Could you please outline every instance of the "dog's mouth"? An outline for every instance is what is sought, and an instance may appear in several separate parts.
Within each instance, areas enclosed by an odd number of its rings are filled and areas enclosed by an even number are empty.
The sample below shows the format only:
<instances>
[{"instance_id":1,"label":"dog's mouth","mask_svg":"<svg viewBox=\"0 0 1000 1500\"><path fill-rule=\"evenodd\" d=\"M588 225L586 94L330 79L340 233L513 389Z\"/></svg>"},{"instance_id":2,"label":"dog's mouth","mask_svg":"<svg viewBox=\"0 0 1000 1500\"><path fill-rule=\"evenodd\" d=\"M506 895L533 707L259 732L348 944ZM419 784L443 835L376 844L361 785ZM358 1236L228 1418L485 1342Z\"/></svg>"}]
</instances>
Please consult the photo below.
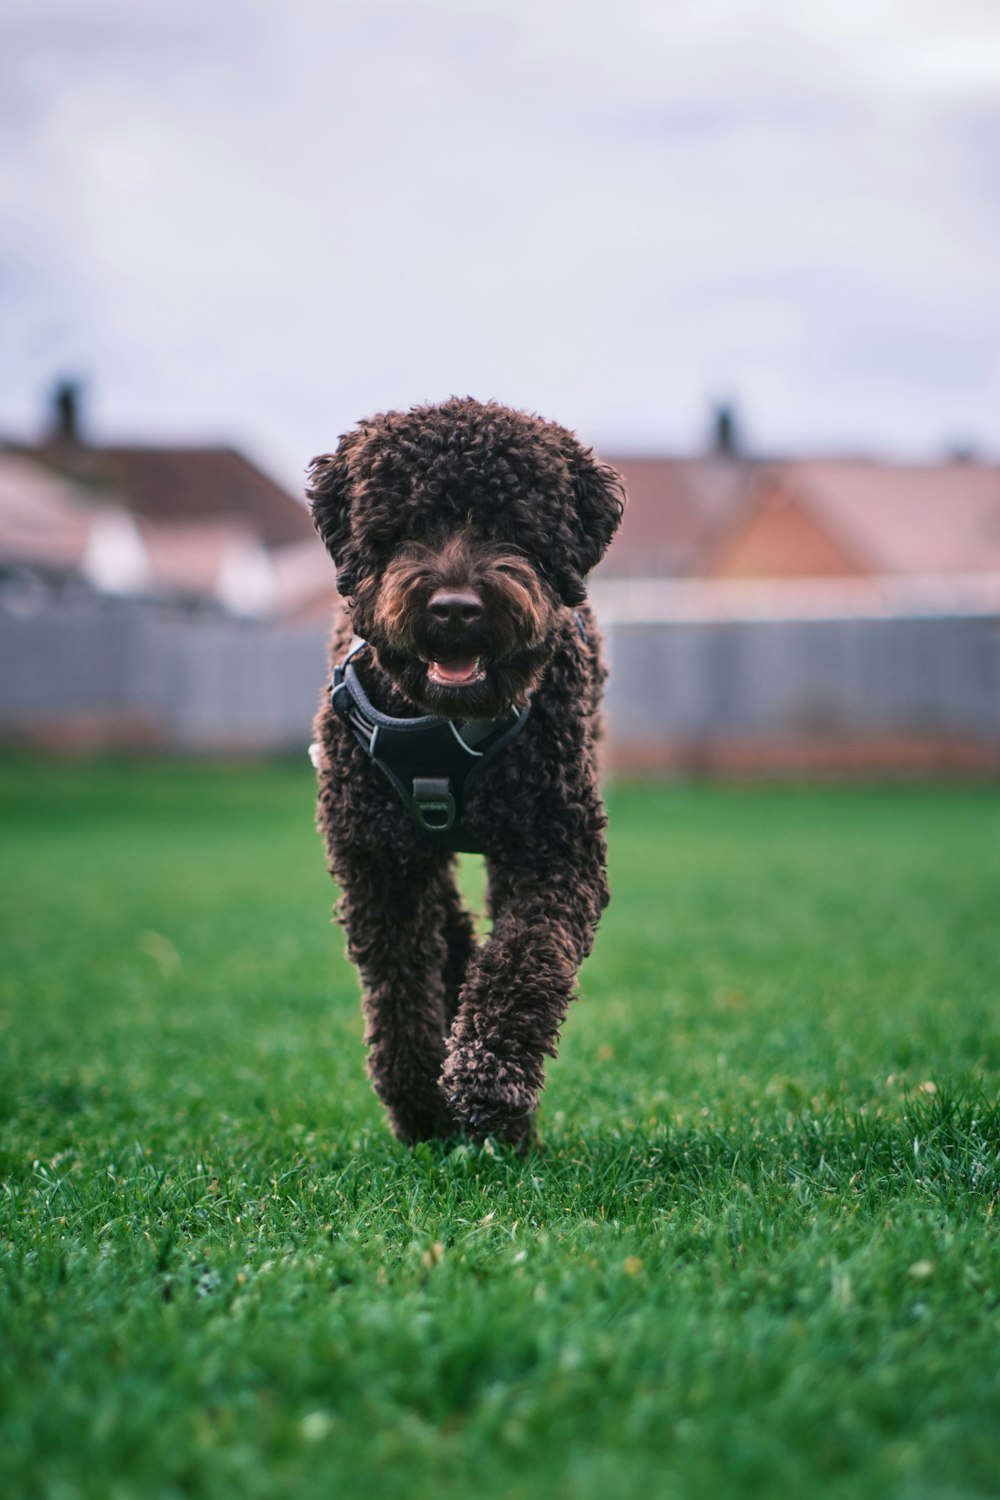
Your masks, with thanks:
<instances>
[{"instance_id":1,"label":"dog's mouth","mask_svg":"<svg viewBox=\"0 0 1000 1500\"><path fill-rule=\"evenodd\" d=\"M515 705L522 707L549 655L545 644L512 655L495 653L485 641L443 642L424 642L416 651L397 651L389 644L379 642L374 646L380 665L393 679L400 692L424 714L435 714L450 718L497 719Z\"/></svg>"},{"instance_id":2,"label":"dog's mouth","mask_svg":"<svg viewBox=\"0 0 1000 1500\"><path fill-rule=\"evenodd\" d=\"M482 657L478 655L451 655L431 660L427 663L427 682L437 687L448 688L465 688L473 686L483 681L486 675Z\"/></svg>"}]
</instances>

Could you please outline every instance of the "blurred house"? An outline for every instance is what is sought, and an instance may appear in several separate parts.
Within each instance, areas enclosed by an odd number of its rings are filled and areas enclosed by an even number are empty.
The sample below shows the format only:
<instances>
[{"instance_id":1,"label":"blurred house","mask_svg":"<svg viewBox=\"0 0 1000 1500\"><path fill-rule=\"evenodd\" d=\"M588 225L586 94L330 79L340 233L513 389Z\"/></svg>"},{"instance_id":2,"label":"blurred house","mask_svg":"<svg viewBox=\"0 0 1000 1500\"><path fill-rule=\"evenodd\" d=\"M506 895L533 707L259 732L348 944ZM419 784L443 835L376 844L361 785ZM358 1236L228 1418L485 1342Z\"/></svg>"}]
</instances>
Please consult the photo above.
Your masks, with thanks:
<instances>
[{"instance_id":1,"label":"blurred house","mask_svg":"<svg viewBox=\"0 0 1000 1500\"><path fill-rule=\"evenodd\" d=\"M700 571L714 577L957 577L1000 572L1000 468L968 462L912 465L842 460L763 465L751 479L741 505L707 543Z\"/></svg>"},{"instance_id":2,"label":"blurred house","mask_svg":"<svg viewBox=\"0 0 1000 1500\"><path fill-rule=\"evenodd\" d=\"M329 589L331 568L304 505L242 455L229 448L98 446L81 438L76 389L67 385L56 392L54 421L46 440L34 445L8 443L0 447L0 590L13 573L21 590L32 577L47 584L89 585L97 594L135 597L181 607L224 610L235 615L285 617L307 606L313 595Z\"/></svg>"},{"instance_id":3,"label":"blurred house","mask_svg":"<svg viewBox=\"0 0 1000 1500\"><path fill-rule=\"evenodd\" d=\"M334 571L304 505L235 450L223 448L97 446L82 440L75 390L63 386L56 395L55 420L44 442L0 445L0 738L64 746L94 747L143 744L200 748L268 749L302 742L324 670L322 644L300 624L316 607L328 613Z\"/></svg>"},{"instance_id":4,"label":"blurred house","mask_svg":"<svg viewBox=\"0 0 1000 1500\"><path fill-rule=\"evenodd\" d=\"M630 501L614 548L600 568L602 578L685 576L721 578L924 576L1000 572L1000 466L963 459L921 465L846 458L779 461L751 458L734 447L730 412L721 409L709 454L696 459L607 457L624 477Z\"/></svg>"},{"instance_id":5,"label":"blurred house","mask_svg":"<svg viewBox=\"0 0 1000 1500\"><path fill-rule=\"evenodd\" d=\"M733 420L722 413L710 453L698 458L608 457L624 476L629 498L620 532L592 582L593 599L604 630L611 669L606 705L608 765L619 772L742 775L997 774L1000 770L1000 467L966 461L919 466L856 460L762 461L741 453ZM0 739L75 748L150 746L196 752L267 751L305 746L327 670L325 644L336 593L332 566L301 503L231 449L94 446L82 441L73 391L63 388L46 441L0 447Z\"/></svg>"},{"instance_id":6,"label":"blurred house","mask_svg":"<svg viewBox=\"0 0 1000 1500\"><path fill-rule=\"evenodd\" d=\"M610 644L612 672L608 698L612 763L622 770L706 772L720 774L993 774L1000 770L1000 466L967 462L915 465L859 460L760 461L717 442L709 456L691 460L607 456L624 477L629 498L619 537L596 573L592 592Z\"/></svg>"}]
</instances>

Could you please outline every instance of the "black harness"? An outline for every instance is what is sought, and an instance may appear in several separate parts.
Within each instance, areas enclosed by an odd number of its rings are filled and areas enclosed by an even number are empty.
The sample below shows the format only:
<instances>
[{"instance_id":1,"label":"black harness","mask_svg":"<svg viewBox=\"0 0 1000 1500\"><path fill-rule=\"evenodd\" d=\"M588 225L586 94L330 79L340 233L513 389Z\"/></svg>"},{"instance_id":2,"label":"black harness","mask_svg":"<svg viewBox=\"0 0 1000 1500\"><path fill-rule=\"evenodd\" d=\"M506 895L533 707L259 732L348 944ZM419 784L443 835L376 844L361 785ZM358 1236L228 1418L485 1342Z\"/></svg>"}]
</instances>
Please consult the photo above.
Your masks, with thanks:
<instances>
[{"instance_id":1,"label":"black harness","mask_svg":"<svg viewBox=\"0 0 1000 1500\"><path fill-rule=\"evenodd\" d=\"M466 791L480 770L522 731L530 713L528 706L491 721L471 720L459 722L433 715L402 719L384 714L370 703L353 664L353 658L369 648L366 641L356 638L343 662L334 667L329 693L332 708L353 733L358 742L391 783L426 840L448 851L483 852L463 825Z\"/></svg>"}]
</instances>

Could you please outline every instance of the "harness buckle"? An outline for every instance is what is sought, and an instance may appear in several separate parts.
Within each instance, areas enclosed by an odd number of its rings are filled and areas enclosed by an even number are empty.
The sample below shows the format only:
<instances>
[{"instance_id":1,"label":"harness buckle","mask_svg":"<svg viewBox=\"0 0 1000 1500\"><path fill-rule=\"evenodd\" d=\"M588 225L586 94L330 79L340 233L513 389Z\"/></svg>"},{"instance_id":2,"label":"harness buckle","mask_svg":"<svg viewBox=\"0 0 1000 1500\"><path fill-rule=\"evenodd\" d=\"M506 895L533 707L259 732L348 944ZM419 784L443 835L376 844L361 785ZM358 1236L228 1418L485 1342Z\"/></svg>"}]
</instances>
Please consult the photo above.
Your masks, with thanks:
<instances>
[{"instance_id":1,"label":"harness buckle","mask_svg":"<svg viewBox=\"0 0 1000 1500\"><path fill-rule=\"evenodd\" d=\"M446 832L455 822L457 809L449 778L424 778L418 777L413 779L413 804L418 818L423 827L430 832Z\"/></svg>"}]
</instances>

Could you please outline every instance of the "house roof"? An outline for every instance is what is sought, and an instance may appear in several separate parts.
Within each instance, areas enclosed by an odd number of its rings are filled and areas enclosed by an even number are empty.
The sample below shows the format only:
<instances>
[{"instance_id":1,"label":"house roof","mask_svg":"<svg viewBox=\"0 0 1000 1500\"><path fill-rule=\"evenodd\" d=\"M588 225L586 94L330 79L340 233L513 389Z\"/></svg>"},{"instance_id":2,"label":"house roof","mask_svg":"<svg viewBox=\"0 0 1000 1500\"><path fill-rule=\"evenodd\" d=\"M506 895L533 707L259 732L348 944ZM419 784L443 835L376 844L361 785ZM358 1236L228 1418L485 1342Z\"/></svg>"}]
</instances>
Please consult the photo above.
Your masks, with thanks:
<instances>
[{"instance_id":1,"label":"house roof","mask_svg":"<svg viewBox=\"0 0 1000 1500\"><path fill-rule=\"evenodd\" d=\"M843 459L791 461L637 459L607 457L623 476L628 497L621 529L597 574L598 578L735 574L766 576L933 575L1000 571L1000 466L965 462L919 465Z\"/></svg>"},{"instance_id":2,"label":"house roof","mask_svg":"<svg viewBox=\"0 0 1000 1500\"><path fill-rule=\"evenodd\" d=\"M62 573L78 567L84 557L90 536L91 518L80 505L76 487L54 475L29 459L0 450L0 559Z\"/></svg>"},{"instance_id":3,"label":"house roof","mask_svg":"<svg viewBox=\"0 0 1000 1500\"><path fill-rule=\"evenodd\" d=\"M800 486L790 483L784 468L762 469L732 513L718 526L698 558L694 572L702 576L741 578L809 578L866 576L873 571L871 560L834 514L828 517L819 512Z\"/></svg>"},{"instance_id":4,"label":"house roof","mask_svg":"<svg viewBox=\"0 0 1000 1500\"><path fill-rule=\"evenodd\" d=\"M921 574L1000 571L1000 467L962 462L922 466L867 462L829 461L787 465L783 483L856 554L867 560L871 572Z\"/></svg>"},{"instance_id":5,"label":"house roof","mask_svg":"<svg viewBox=\"0 0 1000 1500\"><path fill-rule=\"evenodd\" d=\"M152 519L203 519L228 515L250 524L266 547L274 547L316 537L308 509L239 453L228 448L211 449L114 447L101 449L110 481L137 514Z\"/></svg>"},{"instance_id":6,"label":"house roof","mask_svg":"<svg viewBox=\"0 0 1000 1500\"><path fill-rule=\"evenodd\" d=\"M628 496L622 523L613 545L597 570L600 577L639 577L690 572L718 526L744 500L750 480L750 466L716 459L690 460L673 458L601 456L622 475Z\"/></svg>"},{"instance_id":7,"label":"house roof","mask_svg":"<svg viewBox=\"0 0 1000 1500\"><path fill-rule=\"evenodd\" d=\"M265 546L274 547L308 540L315 535L308 509L297 499L237 451L226 447L93 446L89 444L52 442L35 448L18 450L26 457L33 457L59 473L82 484L99 496L109 491L136 516L153 521L232 521L251 526Z\"/></svg>"}]
</instances>

